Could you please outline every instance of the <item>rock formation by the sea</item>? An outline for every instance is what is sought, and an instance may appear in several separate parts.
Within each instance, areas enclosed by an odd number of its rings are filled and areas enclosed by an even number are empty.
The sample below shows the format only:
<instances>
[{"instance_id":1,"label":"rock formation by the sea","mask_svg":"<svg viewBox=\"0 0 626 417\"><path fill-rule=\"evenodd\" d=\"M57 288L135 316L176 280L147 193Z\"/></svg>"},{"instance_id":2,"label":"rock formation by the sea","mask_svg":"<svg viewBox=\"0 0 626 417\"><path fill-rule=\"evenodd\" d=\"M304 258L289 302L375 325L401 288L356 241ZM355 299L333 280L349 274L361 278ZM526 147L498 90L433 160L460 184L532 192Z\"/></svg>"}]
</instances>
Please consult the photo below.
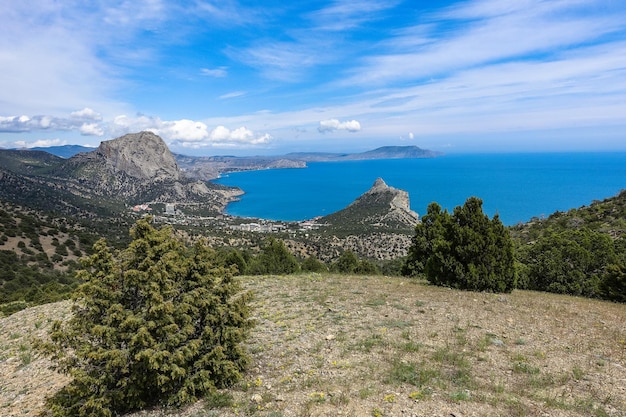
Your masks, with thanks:
<instances>
[{"instance_id":1,"label":"rock formation by the sea","mask_svg":"<svg viewBox=\"0 0 626 417\"><path fill-rule=\"evenodd\" d=\"M359 197L346 208L323 218L323 222L359 230L365 226L385 229L395 229L412 230L419 219L418 214L410 209L409 196L407 192L387 185L382 178L378 178L370 189Z\"/></svg>"}]
</instances>

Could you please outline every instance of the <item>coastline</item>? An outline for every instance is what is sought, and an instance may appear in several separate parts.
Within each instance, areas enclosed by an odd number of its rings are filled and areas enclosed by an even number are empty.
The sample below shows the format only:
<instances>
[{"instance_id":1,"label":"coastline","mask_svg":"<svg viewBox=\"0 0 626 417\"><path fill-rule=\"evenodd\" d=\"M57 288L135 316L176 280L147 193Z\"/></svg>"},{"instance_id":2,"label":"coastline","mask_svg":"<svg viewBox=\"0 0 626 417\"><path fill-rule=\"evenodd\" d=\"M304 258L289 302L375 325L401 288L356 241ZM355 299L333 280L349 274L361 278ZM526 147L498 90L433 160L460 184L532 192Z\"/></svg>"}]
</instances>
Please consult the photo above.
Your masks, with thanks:
<instances>
[{"instance_id":1,"label":"coastline","mask_svg":"<svg viewBox=\"0 0 626 417\"><path fill-rule=\"evenodd\" d=\"M423 215L430 202L436 201L445 209L452 210L473 195L483 199L485 213L491 216L498 214L505 225L510 226L547 216L557 211L565 211L616 195L626 187L626 153L607 153L466 154L452 154L445 158L399 159L389 160L343 161L332 164L307 164L307 170L286 171L273 169L258 170L253 173L244 172L212 181L220 185L239 187L246 195L224 208L227 215L282 221L299 221L325 215L344 208L369 187L378 176L389 185L408 192L411 200L411 209Z\"/></svg>"}]
</instances>

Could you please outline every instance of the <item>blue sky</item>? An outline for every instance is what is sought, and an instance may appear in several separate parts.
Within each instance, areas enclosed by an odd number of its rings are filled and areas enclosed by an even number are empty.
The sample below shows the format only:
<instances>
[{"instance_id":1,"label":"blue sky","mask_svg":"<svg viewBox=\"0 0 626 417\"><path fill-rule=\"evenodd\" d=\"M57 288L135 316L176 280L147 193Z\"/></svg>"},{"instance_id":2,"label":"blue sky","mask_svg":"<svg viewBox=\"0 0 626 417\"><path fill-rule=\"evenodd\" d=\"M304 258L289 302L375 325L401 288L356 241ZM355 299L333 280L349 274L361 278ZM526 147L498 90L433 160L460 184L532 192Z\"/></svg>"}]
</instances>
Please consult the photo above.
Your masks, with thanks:
<instances>
[{"instance_id":1,"label":"blue sky","mask_svg":"<svg viewBox=\"0 0 626 417\"><path fill-rule=\"evenodd\" d=\"M147 129L161 135L173 151L189 154L222 155L277 154L294 151L360 151L386 145L413 145L445 152L481 152L626 150L626 2L622 0L499 0L425 1L405 0L266 1L64 0L5 0L0 12L0 147L78 144L97 146L100 141Z\"/></svg>"}]
</instances>

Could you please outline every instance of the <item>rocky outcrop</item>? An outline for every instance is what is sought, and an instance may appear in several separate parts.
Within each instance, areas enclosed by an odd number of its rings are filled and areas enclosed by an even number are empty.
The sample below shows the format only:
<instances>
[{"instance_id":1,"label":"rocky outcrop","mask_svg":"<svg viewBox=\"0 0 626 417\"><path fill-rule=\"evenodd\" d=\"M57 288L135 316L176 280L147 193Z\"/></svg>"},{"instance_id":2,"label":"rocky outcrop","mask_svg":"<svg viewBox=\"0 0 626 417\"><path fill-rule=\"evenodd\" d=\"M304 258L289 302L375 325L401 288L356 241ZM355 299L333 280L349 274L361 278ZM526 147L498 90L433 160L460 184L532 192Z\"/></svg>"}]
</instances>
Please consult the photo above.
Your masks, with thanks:
<instances>
[{"instance_id":1,"label":"rocky outcrop","mask_svg":"<svg viewBox=\"0 0 626 417\"><path fill-rule=\"evenodd\" d=\"M370 189L359 197L346 208L323 218L322 222L344 229L348 228L357 231L365 226L383 229L412 230L419 219L418 214L410 209L408 192L388 186L382 179L378 178Z\"/></svg>"},{"instance_id":2,"label":"rocky outcrop","mask_svg":"<svg viewBox=\"0 0 626 417\"><path fill-rule=\"evenodd\" d=\"M95 153L101 156L107 165L115 173L123 172L132 177L142 180L162 181L167 180L180 180L181 174L175 158L163 140L152 132L141 132L126 135L116 139L101 142Z\"/></svg>"},{"instance_id":3,"label":"rocky outcrop","mask_svg":"<svg viewBox=\"0 0 626 417\"><path fill-rule=\"evenodd\" d=\"M161 138L150 131L124 135L119 138L102 142L98 148L91 152L78 154L64 162L63 172L58 175L71 179L76 187L88 188L89 192L123 201L128 204L136 204L149 201L185 203L202 203L210 211L220 212L225 208L226 204L234 199L241 191L188 178L179 168L175 157Z\"/></svg>"}]
</instances>

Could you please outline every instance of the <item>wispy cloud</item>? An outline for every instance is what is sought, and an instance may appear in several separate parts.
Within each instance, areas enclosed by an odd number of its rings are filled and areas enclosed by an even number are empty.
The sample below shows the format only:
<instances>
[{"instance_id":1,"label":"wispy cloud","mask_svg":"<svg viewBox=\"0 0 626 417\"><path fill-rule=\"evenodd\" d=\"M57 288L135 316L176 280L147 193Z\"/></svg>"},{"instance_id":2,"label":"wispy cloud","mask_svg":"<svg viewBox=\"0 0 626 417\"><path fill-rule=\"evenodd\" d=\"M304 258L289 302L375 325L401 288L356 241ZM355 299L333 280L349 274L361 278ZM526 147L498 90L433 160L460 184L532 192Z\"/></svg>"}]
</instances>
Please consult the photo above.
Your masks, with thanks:
<instances>
[{"instance_id":1,"label":"wispy cloud","mask_svg":"<svg viewBox=\"0 0 626 417\"><path fill-rule=\"evenodd\" d=\"M318 67L341 62L349 65L345 58L355 54L355 41L350 39L349 31L358 28L368 21L381 19L380 13L395 6L396 2L373 0L363 0L355 2L338 0L326 7L292 17L280 40L273 37L263 37L242 48L231 48L227 51L232 58L259 69L265 77L286 82L296 82L307 78L309 72Z\"/></svg>"},{"instance_id":2,"label":"wispy cloud","mask_svg":"<svg viewBox=\"0 0 626 417\"><path fill-rule=\"evenodd\" d=\"M59 113L88 104L109 110L122 107L121 103L111 98L123 84L119 70L111 60L123 60L125 65L132 64L130 50L119 46L133 41L138 31L144 32L162 20L162 6L159 1L147 0L134 2L116 1L105 3L59 2L48 0L36 0L27 3L11 0L0 9L0 27L4 28L0 42L0 102L10 103L12 112L32 112L44 108L51 113ZM145 45L137 45L133 48L133 55L145 49ZM6 112L5 103L0 110ZM142 53L141 59L145 59L147 55Z\"/></svg>"},{"instance_id":3,"label":"wispy cloud","mask_svg":"<svg viewBox=\"0 0 626 417\"><path fill-rule=\"evenodd\" d=\"M596 41L609 34L624 32L623 16L589 13L589 9L594 9L595 2L585 1L566 2L562 1L547 2L540 0L528 0L520 2L484 0L476 2L465 2L442 13L430 16L426 23L404 29L398 35L387 40L381 44L381 49L392 52L364 57L361 64L348 71L354 74L344 82L360 85L387 85L399 82L415 81L431 78L445 77L457 70L506 61L523 60L537 58L544 59L555 51Z\"/></svg>"},{"instance_id":4,"label":"wispy cloud","mask_svg":"<svg viewBox=\"0 0 626 417\"><path fill-rule=\"evenodd\" d=\"M264 18L264 13L262 9L255 9L247 7L235 0L200 0L194 2L191 7L193 15L199 16L202 19L210 22L213 24L218 24L224 26L240 26L260 23Z\"/></svg>"},{"instance_id":5,"label":"wispy cloud","mask_svg":"<svg viewBox=\"0 0 626 417\"><path fill-rule=\"evenodd\" d=\"M394 7L400 2L398 1L360 0L356 1L344 0L336 0L330 6L309 13L307 17L312 23L312 27L319 31L341 32L356 28L368 21L382 19L381 13Z\"/></svg>"},{"instance_id":6,"label":"wispy cloud","mask_svg":"<svg viewBox=\"0 0 626 417\"><path fill-rule=\"evenodd\" d=\"M224 100L234 98L241 97L246 95L246 92L244 91L234 91L219 96L219 99Z\"/></svg>"},{"instance_id":7,"label":"wispy cloud","mask_svg":"<svg viewBox=\"0 0 626 417\"><path fill-rule=\"evenodd\" d=\"M206 76L218 78L222 78L228 76L227 67L218 67L220 68L215 68L211 69L207 68L202 68L200 71L201 74Z\"/></svg>"}]
</instances>

